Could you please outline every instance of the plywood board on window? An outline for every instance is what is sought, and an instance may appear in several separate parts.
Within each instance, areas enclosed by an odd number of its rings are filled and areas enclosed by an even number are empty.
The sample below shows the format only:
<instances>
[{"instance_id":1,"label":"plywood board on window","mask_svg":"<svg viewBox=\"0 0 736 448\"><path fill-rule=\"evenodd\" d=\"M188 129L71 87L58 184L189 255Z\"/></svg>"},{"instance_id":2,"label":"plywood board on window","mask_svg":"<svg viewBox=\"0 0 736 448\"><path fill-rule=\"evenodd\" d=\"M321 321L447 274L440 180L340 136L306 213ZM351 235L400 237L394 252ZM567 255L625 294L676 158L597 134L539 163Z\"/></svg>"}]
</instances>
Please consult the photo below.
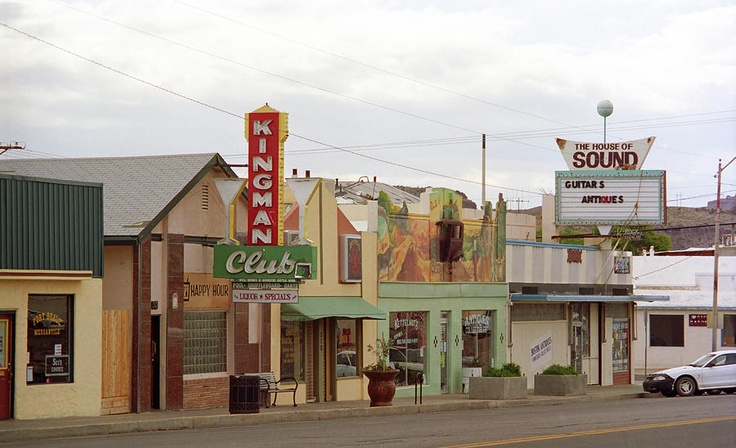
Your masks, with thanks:
<instances>
[{"instance_id":1,"label":"plywood board on window","mask_svg":"<svg viewBox=\"0 0 736 448\"><path fill-rule=\"evenodd\" d=\"M102 395L101 414L113 414L130 412L130 395L132 370L131 361L132 329L131 310L104 310L103 315L102 336Z\"/></svg>"}]
</instances>

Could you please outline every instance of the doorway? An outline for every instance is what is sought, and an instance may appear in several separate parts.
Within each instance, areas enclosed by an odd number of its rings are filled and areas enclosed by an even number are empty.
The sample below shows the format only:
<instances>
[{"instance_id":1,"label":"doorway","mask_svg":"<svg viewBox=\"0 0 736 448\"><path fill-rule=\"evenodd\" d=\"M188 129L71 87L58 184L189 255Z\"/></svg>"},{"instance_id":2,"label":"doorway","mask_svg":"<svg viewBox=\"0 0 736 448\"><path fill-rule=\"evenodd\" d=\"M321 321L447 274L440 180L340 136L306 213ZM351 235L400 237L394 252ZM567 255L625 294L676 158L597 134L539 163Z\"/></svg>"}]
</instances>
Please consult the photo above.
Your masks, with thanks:
<instances>
[{"instance_id":1,"label":"doorway","mask_svg":"<svg viewBox=\"0 0 736 448\"><path fill-rule=\"evenodd\" d=\"M152 368L151 401L151 405L152 409L161 409L160 396L160 349L160 327L161 315L151 315L151 364Z\"/></svg>"},{"instance_id":2,"label":"doorway","mask_svg":"<svg viewBox=\"0 0 736 448\"><path fill-rule=\"evenodd\" d=\"M442 311L440 321L440 379L441 393L449 393L448 379L447 338L449 315L450 315L449 311Z\"/></svg>"},{"instance_id":3,"label":"doorway","mask_svg":"<svg viewBox=\"0 0 736 448\"><path fill-rule=\"evenodd\" d=\"M613 385L626 384L631 384L630 380L629 335L629 319L613 319L612 350L612 359Z\"/></svg>"},{"instance_id":4,"label":"doorway","mask_svg":"<svg viewBox=\"0 0 736 448\"><path fill-rule=\"evenodd\" d=\"M12 417L13 387L13 339L13 330L14 314L0 314L0 419L8 419Z\"/></svg>"}]
</instances>

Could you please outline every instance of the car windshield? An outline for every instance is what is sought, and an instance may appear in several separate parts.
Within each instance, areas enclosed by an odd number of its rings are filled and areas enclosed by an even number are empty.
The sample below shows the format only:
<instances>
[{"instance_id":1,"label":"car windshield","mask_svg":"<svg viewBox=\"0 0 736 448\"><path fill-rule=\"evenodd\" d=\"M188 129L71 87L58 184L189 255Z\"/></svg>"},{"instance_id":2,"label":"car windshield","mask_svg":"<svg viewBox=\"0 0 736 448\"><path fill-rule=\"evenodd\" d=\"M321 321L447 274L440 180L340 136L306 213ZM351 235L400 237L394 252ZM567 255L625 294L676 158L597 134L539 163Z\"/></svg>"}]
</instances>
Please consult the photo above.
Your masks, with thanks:
<instances>
[{"instance_id":1,"label":"car windshield","mask_svg":"<svg viewBox=\"0 0 736 448\"><path fill-rule=\"evenodd\" d=\"M713 353L709 353L699 358L693 362L689 364L690 366L697 367L702 367L706 365L714 356L714 354Z\"/></svg>"}]
</instances>

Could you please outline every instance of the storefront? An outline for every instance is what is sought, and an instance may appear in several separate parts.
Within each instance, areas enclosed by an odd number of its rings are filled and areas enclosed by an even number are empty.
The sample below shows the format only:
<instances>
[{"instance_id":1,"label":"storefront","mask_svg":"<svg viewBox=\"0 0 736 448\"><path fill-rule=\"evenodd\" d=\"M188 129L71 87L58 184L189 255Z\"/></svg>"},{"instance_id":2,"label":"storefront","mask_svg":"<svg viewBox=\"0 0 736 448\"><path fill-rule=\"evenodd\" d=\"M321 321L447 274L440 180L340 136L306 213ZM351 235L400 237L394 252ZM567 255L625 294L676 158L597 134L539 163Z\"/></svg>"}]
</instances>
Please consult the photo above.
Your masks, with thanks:
<instances>
[{"instance_id":1,"label":"storefront","mask_svg":"<svg viewBox=\"0 0 736 448\"><path fill-rule=\"evenodd\" d=\"M0 296L2 300L0 307L0 419L29 419L100 415L101 396L102 308L103 242L102 219L102 184L97 184L0 175L0 222L11 224L0 226Z\"/></svg>"},{"instance_id":2,"label":"storefront","mask_svg":"<svg viewBox=\"0 0 736 448\"><path fill-rule=\"evenodd\" d=\"M392 282L379 285L379 306L388 312L388 321L379 321L378 334L390 338L392 346L390 360L400 371L396 397L414 395L414 385L422 377L425 394L463 393L463 368L475 367L483 369L489 366L499 366L506 362L506 307L508 290L506 284L452 283L417 284Z\"/></svg>"}]
</instances>

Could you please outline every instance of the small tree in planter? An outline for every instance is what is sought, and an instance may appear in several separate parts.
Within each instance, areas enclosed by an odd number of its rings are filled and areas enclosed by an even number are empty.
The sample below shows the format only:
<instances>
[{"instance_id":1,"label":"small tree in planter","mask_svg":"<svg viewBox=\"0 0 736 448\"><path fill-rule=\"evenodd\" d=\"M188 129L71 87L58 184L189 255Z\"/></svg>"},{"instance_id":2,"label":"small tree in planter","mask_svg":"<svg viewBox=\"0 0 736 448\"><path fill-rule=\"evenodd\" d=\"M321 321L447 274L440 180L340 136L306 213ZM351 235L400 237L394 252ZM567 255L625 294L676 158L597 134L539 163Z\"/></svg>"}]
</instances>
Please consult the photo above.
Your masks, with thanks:
<instances>
[{"instance_id":1,"label":"small tree in planter","mask_svg":"<svg viewBox=\"0 0 736 448\"><path fill-rule=\"evenodd\" d=\"M368 345L368 352L376 354L376 362L365 367L362 372L369 380L367 391L370 398L370 407L383 406L392 406L392 403L396 388L394 380L400 371L392 367L389 361L390 347L390 340L387 341L382 334L381 339L376 339L376 346Z\"/></svg>"},{"instance_id":2,"label":"small tree in planter","mask_svg":"<svg viewBox=\"0 0 736 448\"><path fill-rule=\"evenodd\" d=\"M553 364L545 369L542 373L535 376L534 383L534 391L535 395L552 395L556 396L573 395L584 395L586 390L587 380L587 375L577 372L573 366L564 366L557 364Z\"/></svg>"},{"instance_id":3,"label":"small tree in planter","mask_svg":"<svg viewBox=\"0 0 736 448\"><path fill-rule=\"evenodd\" d=\"M469 397L472 399L485 399L489 400L508 399L517 399L526 398L527 394L527 379L522 375L520 365L513 363L506 363L501 368L489 367L483 372L483 377L474 377L470 378L470 393Z\"/></svg>"}]
</instances>

